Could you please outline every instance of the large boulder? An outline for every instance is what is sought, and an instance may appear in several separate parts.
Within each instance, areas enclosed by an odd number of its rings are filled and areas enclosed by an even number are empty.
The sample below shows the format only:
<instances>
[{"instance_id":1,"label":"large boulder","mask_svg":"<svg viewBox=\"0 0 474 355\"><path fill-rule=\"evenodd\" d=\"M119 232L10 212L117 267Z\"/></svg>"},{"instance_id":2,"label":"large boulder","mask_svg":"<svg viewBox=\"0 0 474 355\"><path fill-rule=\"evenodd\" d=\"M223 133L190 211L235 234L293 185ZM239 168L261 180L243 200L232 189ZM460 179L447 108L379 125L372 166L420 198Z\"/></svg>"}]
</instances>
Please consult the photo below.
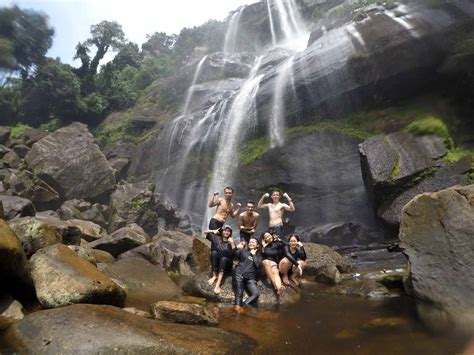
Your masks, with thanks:
<instances>
[{"instance_id":1,"label":"large boulder","mask_svg":"<svg viewBox=\"0 0 474 355\"><path fill-rule=\"evenodd\" d=\"M9 223L10 227L14 230L21 242L28 257L34 254L37 250L57 243L61 243L69 245L80 245L82 234L79 228L65 221L63 221L53 217L25 217L12 220Z\"/></svg>"},{"instance_id":2,"label":"large boulder","mask_svg":"<svg viewBox=\"0 0 474 355\"><path fill-rule=\"evenodd\" d=\"M146 234L142 228L135 224L131 224L114 232L109 236L103 237L87 244L87 247L105 251L111 254L115 257L117 257L121 254L129 250L140 246L150 242L150 237Z\"/></svg>"},{"instance_id":3,"label":"large boulder","mask_svg":"<svg viewBox=\"0 0 474 355\"><path fill-rule=\"evenodd\" d=\"M223 303L233 303L235 299L235 295L233 291L232 282L232 275L226 275L221 286L221 294L214 294L214 286L208 285L209 273L202 273L186 279L182 286L183 290L187 293L192 296L205 298L211 301ZM299 289L292 287L287 287L282 295L278 296L269 281L265 280L258 280L258 287L260 294L258 301L258 306L271 307L280 304L292 304L298 301L301 296Z\"/></svg>"},{"instance_id":4,"label":"large boulder","mask_svg":"<svg viewBox=\"0 0 474 355\"><path fill-rule=\"evenodd\" d=\"M191 275L195 272L201 272L207 269L209 265L210 245L209 241L202 238L193 237L177 231L170 231L162 230L153 238L153 242L140 246L120 255L119 259L131 257L141 257L156 265L160 265L164 270L176 272L181 275ZM201 255L206 254L204 257Z\"/></svg>"},{"instance_id":5,"label":"large boulder","mask_svg":"<svg viewBox=\"0 0 474 355\"><path fill-rule=\"evenodd\" d=\"M107 236L105 229L101 227L101 226L90 221L86 221L77 219L68 220L68 223L78 228L81 234L81 238L89 242L94 241Z\"/></svg>"},{"instance_id":6,"label":"large boulder","mask_svg":"<svg viewBox=\"0 0 474 355\"><path fill-rule=\"evenodd\" d=\"M131 223L135 223L141 226L145 231L151 235L157 234L158 226L158 217L165 219L167 228L177 225L179 221L175 215L173 210L158 202L154 194L155 186L145 181L134 183L124 183L117 185L116 189L111 197L109 228L110 233Z\"/></svg>"},{"instance_id":7,"label":"large boulder","mask_svg":"<svg viewBox=\"0 0 474 355\"><path fill-rule=\"evenodd\" d=\"M121 306L125 303L126 294L121 288L101 272L92 264L82 259L66 246L61 244L57 244L42 249L35 253L30 260L32 276L39 301L43 307L48 308L60 307L71 304L78 303L101 303Z\"/></svg>"},{"instance_id":8,"label":"large boulder","mask_svg":"<svg viewBox=\"0 0 474 355\"><path fill-rule=\"evenodd\" d=\"M218 323L216 316L207 310L203 305L191 303L168 301L160 301L149 306L152 312L153 318L174 323L192 324L215 325Z\"/></svg>"},{"instance_id":9,"label":"large boulder","mask_svg":"<svg viewBox=\"0 0 474 355\"><path fill-rule=\"evenodd\" d=\"M97 264L111 264L115 262L115 258L109 253L101 250L88 248L86 247L74 245L69 245L68 247L75 252L78 256L87 261L97 266Z\"/></svg>"},{"instance_id":10,"label":"large boulder","mask_svg":"<svg viewBox=\"0 0 474 355\"><path fill-rule=\"evenodd\" d=\"M27 216L31 216L35 215L36 211L31 201L27 199L15 196L0 195L0 201L2 202L4 211L4 215L7 220L10 220L15 218Z\"/></svg>"},{"instance_id":11,"label":"large boulder","mask_svg":"<svg viewBox=\"0 0 474 355\"><path fill-rule=\"evenodd\" d=\"M27 263L27 259L20 241L15 233L4 220L0 218L0 284L2 284L2 289L6 289L7 284L14 283L30 283L31 281L30 274Z\"/></svg>"},{"instance_id":12,"label":"large boulder","mask_svg":"<svg viewBox=\"0 0 474 355\"><path fill-rule=\"evenodd\" d=\"M204 354L217 353L232 353L237 349L242 352L251 352L256 346L255 342L248 337L238 334L234 334L215 328L166 323L137 316L115 307L102 305L73 305L67 307L37 312L28 315L20 322L10 327L5 336L6 345L19 353L74 353L79 354L94 353L107 354L116 353L139 354L200 353Z\"/></svg>"},{"instance_id":13,"label":"large boulder","mask_svg":"<svg viewBox=\"0 0 474 355\"><path fill-rule=\"evenodd\" d=\"M415 186L404 191L392 201L381 205L378 210L378 215L386 222L391 225L398 226L400 222L402 208L412 199L417 195L423 193L437 191L456 185L465 185L469 179L466 173L470 171L472 162L470 158L466 157L453 164L442 167L431 176L426 178L416 185Z\"/></svg>"},{"instance_id":14,"label":"large boulder","mask_svg":"<svg viewBox=\"0 0 474 355\"><path fill-rule=\"evenodd\" d=\"M410 133L401 132L397 132L386 135L380 135L369 138L359 145L359 150L361 157L361 161L364 180L370 192L372 192L375 203L378 205L385 199L389 198L402 190L414 180L431 169L435 168L440 164L437 160L446 154L447 150L442 138L433 135L417 136Z\"/></svg>"},{"instance_id":15,"label":"large boulder","mask_svg":"<svg viewBox=\"0 0 474 355\"><path fill-rule=\"evenodd\" d=\"M26 131L23 137L23 140L26 145L30 147L35 143L49 134L49 133L44 130L40 128L33 128Z\"/></svg>"},{"instance_id":16,"label":"large boulder","mask_svg":"<svg viewBox=\"0 0 474 355\"><path fill-rule=\"evenodd\" d=\"M37 175L55 189L63 199L83 198L91 201L107 199L115 184L114 172L103 154L95 143L92 135L84 124L74 123L66 127L60 129L36 142L25 158L30 169L34 170Z\"/></svg>"},{"instance_id":17,"label":"large boulder","mask_svg":"<svg viewBox=\"0 0 474 355\"><path fill-rule=\"evenodd\" d=\"M408 291L412 293L419 299L435 305L439 312L443 313L453 322L461 324L472 333L474 329L474 241L473 235L474 227L474 184L465 187L457 186L436 192L418 195L403 208L399 235L401 248L408 259L410 274L406 284Z\"/></svg>"},{"instance_id":18,"label":"large boulder","mask_svg":"<svg viewBox=\"0 0 474 355\"><path fill-rule=\"evenodd\" d=\"M145 311L149 311L149 305L161 300L170 300L179 297L182 293L178 286L172 281L168 275L161 267L152 264L141 258L126 258L104 267L103 272L124 289L127 295L127 306L132 306Z\"/></svg>"},{"instance_id":19,"label":"large boulder","mask_svg":"<svg viewBox=\"0 0 474 355\"><path fill-rule=\"evenodd\" d=\"M325 245L310 243L305 243L304 246L307 256L306 265L304 272L307 275L316 275L325 269L337 269L341 273L347 273L355 269L354 268L353 264L347 259L331 248Z\"/></svg>"}]
</instances>

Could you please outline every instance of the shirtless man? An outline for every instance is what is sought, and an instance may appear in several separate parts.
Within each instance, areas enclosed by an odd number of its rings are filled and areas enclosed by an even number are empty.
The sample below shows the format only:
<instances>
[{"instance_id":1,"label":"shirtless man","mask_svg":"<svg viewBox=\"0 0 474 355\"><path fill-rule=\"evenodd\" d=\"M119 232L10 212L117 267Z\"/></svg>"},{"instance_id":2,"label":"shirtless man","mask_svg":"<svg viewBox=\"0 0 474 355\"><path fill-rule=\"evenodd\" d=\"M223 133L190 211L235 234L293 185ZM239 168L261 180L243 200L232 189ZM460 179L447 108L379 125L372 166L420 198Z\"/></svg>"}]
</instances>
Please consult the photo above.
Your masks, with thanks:
<instances>
[{"instance_id":1,"label":"shirtless man","mask_svg":"<svg viewBox=\"0 0 474 355\"><path fill-rule=\"evenodd\" d=\"M258 208L268 208L269 212L269 232L272 234L277 234L283 240L283 215L285 210L291 212L295 211L295 207L293 202L287 193L282 194L287 200L289 204L282 203L280 202L281 194L279 190L274 190L271 195L272 203L263 204L265 198L270 197L270 196L267 192L262 196L258 203Z\"/></svg>"},{"instance_id":2,"label":"shirtless man","mask_svg":"<svg viewBox=\"0 0 474 355\"><path fill-rule=\"evenodd\" d=\"M254 213L255 205L254 201L248 200L246 206L246 211L240 214L239 217L240 241L241 242L248 243L250 239L255 233L259 218L259 214L255 212Z\"/></svg>"},{"instance_id":3,"label":"shirtless man","mask_svg":"<svg viewBox=\"0 0 474 355\"><path fill-rule=\"evenodd\" d=\"M220 192L214 192L212 199L209 201L208 206L210 208L217 206L215 215L210 219L209 224L209 230L215 230L221 228L224 224L229 216L233 218L237 215L241 206L240 202L236 204L237 208L233 211L233 205L231 202L233 195L233 188L227 186L224 190L224 198L217 198Z\"/></svg>"}]
</instances>

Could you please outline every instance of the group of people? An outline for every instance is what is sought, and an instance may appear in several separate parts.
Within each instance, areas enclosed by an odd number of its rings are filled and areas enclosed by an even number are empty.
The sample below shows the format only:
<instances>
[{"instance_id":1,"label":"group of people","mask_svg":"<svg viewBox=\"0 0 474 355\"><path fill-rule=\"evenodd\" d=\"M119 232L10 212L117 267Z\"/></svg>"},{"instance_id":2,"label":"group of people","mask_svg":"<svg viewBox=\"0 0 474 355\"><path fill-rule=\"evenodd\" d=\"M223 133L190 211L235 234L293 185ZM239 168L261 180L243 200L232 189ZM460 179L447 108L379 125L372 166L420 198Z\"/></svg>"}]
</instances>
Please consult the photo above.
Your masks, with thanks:
<instances>
[{"instance_id":1,"label":"group of people","mask_svg":"<svg viewBox=\"0 0 474 355\"><path fill-rule=\"evenodd\" d=\"M292 234L286 237L283 231L283 219L284 211L295 212L295 205L287 193L281 194L280 190L274 190L271 195L266 193L258 200L257 208L269 210L269 228L259 237L255 235L260 216L255 210L255 202L248 200L246 206L246 211L240 213L241 204L237 202L235 210L232 201L234 190L228 186L224 190L224 198L218 197L219 193L215 192L208 205L211 208L216 207L216 212L209 222L209 229L205 233L207 239L211 241L211 254L212 276L208 281L211 286L215 283L214 292L219 295L225 274L232 272L232 278L236 310L240 311L244 305L251 305L258 300L259 294L257 282L262 269L278 295L282 294L291 282L298 285L304 269L306 257L304 248L297 234ZM227 218L239 216L238 226L240 233L240 240L238 244L234 243L232 227L225 225ZM271 197L272 203L264 203L265 199ZM238 262L236 266L232 271L234 259ZM281 203L281 197L285 198L288 203ZM245 290L248 296L244 302L243 298Z\"/></svg>"}]
</instances>

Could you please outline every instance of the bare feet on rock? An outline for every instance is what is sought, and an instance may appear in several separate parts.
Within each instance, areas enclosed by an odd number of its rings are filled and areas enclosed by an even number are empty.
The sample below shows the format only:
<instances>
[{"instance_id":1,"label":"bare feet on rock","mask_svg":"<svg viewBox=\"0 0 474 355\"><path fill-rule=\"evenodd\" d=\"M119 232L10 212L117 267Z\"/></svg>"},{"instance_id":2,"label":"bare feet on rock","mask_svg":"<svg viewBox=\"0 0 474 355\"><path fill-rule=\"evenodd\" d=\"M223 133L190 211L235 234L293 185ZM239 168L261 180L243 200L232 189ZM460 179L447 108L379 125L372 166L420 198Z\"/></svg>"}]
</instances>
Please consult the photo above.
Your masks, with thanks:
<instances>
[{"instance_id":1,"label":"bare feet on rock","mask_svg":"<svg viewBox=\"0 0 474 355\"><path fill-rule=\"evenodd\" d=\"M288 285L290 285L290 283L287 275L286 275L282 277L282 280L283 284Z\"/></svg>"},{"instance_id":2,"label":"bare feet on rock","mask_svg":"<svg viewBox=\"0 0 474 355\"><path fill-rule=\"evenodd\" d=\"M211 277L208 281L208 284L211 285L214 283L217 277L215 276Z\"/></svg>"},{"instance_id":3,"label":"bare feet on rock","mask_svg":"<svg viewBox=\"0 0 474 355\"><path fill-rule=\"evenodd\" d=\"M245 313L245 309L243 307L235 305L237 306L234 307L234 311L239 314L241 314Z\"/></svg>"},{"instance_id":4,"label":"bare feet on rock","mask_svg":"<svg viewBox=\"0 0 474 355\"><path fill-rule=\"evenodd\" d=\"M291 277L291 281L297 286L299 286L300 282L298 278L294 277Z\"/></svg>"},{"instance_id":5,"label":"bare feet on rock","mask_svg":"<svg viewBox=\"0 0 474 355\"><path fill-rule=\"evenodd\" d=\"M283 294L283 293L286 289L287 288L283 285L282 284L278 290L277 289L277 294L279 295Z\"/></svg>"},{"instance_id":6,"label":"bare feet on rock","mask_svg":"<svg viewBox=\"0 0 474 355\"><path fill-rule=\"evenodd\" d=\"M221 292L221 288L218 286L217 285L214 289L214 293L216 294L220 294Z\"/></svg>"}]
</instances>

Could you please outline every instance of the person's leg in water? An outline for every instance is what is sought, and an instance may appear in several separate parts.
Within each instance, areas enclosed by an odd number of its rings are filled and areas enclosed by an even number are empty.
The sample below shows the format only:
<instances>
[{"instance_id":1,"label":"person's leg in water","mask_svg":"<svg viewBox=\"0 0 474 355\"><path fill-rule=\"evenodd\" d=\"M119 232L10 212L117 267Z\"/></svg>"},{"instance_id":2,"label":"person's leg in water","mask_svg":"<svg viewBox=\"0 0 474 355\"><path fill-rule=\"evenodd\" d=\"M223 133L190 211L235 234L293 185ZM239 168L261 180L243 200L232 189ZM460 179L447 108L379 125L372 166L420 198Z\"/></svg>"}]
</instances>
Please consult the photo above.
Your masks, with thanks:
<instances>
[{"instance_id":1,"label":"person's leg in water","mask_svg":"<svg viewBox=\"0 0 474 355\"><path fill-rule=\"evenodd\" d=\"M217 275L217 280L216 285L214 289L214 293L219 294L220 294L221 290L221 286L222 282L225 272L229 269L229 265L231 264L231 260L229 258L225 257L221 257L219 261L219 265L218 269L219 271Z\"/></svg>"},{"instance_id":2,"label":"person's leg in water","mask_svg":"<svg viewBox=\"0 0 474 355\"><path fill-rule=\"evenodd\" d=\"M210 255L211 261L212 273L212 277L208 280L208 284L211 285L215 282L219 268L219 264L218 253L217 251L211 251L211 257Z\"/></svg>"},{"instance_id":3,"label":"person's leg in water","mask_svg":"<svg viewBox=\"0 0 474 355\"><path fill-rule=\"evenodd\" d=\"M244 279L242 275L239 274L234 272L233 279L233 289L235 297L235 305L234 310L240 313L244 312L243 311L243 295L245 287Z\"/></svg>"},{"instance_id":4,"label":"person's leg in water","mask_svg":"<svg viewBox=\"0 0 474 355\"><path fill-rule=\"evenodd\" d=\"M300 283L300 279L302 275L299 268L295 266L293 266L292 270L291 281L292 281L297 285L301 284ZM301 260L298 260L298 263L302 270L304 269L305 265L305 261Z\"/></svg>"},{"instance_id":5,"label":"person's leg in water","mask_svg":"<svg viewBox=\"0 0 474 355\"><path fill-rule=\"evenodd\" d=\"M287 285L291 284L290 283L288 277L288 273L292 266L292 263L285 257L280 261L279 266L279 271L282 275L282 282Z\"/></svg>"},{"instance_id":6,"label":"person's leg in water","mask_svg":"<svg viewBox=\"0 0 474 355\"><path fill-rule=\"evenodd\" d=\"M253 279L246 279L245 282L245 289L248 295L248 296L244 303L246 305L250 305L256 302L258 299L260 295L257 284L257 281Z\"/></svg>"}]
</instances>

